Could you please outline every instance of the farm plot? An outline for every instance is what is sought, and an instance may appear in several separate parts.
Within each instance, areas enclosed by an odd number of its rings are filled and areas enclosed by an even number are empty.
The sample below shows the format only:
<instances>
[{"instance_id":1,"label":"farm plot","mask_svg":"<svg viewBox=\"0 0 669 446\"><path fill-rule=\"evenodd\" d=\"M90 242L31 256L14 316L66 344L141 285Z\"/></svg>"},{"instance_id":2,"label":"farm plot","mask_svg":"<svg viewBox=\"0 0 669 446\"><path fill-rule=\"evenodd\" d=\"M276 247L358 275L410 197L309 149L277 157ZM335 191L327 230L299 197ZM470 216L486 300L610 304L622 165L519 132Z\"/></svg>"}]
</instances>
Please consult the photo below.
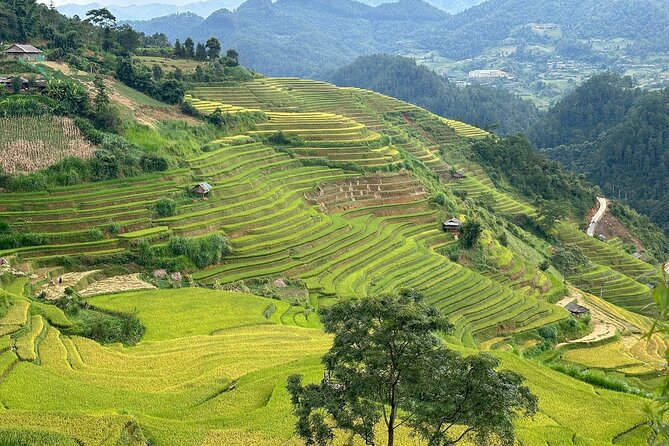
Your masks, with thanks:
<instances>
[{"instance_id":1,"label":"farm plot","mask_svg":"<svg viewBox=\"0 0 669 446\"><path fill-rule=\"evenodd\" d=\"M6 173L13 173L30 172L48 167L67 157L89 158L93 154L94 148L83 136L78 128L70 118L64 117L45 116L41 117L26 117L0 118L0 161Z\"/></svg>"},{"instance_id":2,"label":"farm plot","mask_svg":"<svg viewBox=\"0 0 669 446\"><path fill-rule=\"evenodd\" d=\"M23 434L37 431L42 438L58 439L54 444L71 445L145 445L140 428L157 444L169 446L190 446L216 444L247 445L251 440L267 446L296 444L290 400L285 388L287 376L301 373L307 382L318 382L324 371L319 359L329 346L332 339L320 331L281 325L284 319L298 320L301 314L282 302L244 294L193 289L128 293L91 298L89 303L110 311L131 312L136 310L147 329L145 339L133 348L117 345L103 346L85 338L66 336L45 322L32 322L30 339L37 362L17 361L0 384L0 398L8 408L0 412L0 434L9 426ZM537 438L561 443L562 439L573 439L584 444L610 444L615 437L645 420L643 399L592 387L513 355L495 352L504 367L522 373L532 391L539 396L539 414L518 424L518 439L525 444L538 444ZM594 416L583 421L582 412L590 409ZM275 305L277 310L266 318L267 307ZM563 391L561 398L554 398L556 385ZM475 351L463 350L466 355Z\"/></svg>"},{"instance_id":3,"label":"farm plot","mask_svg":"<svg viewBox=\"0 0 669 446\"><path fill-rule=\"evenodd\" d=\"M342 212L364 207L377 206L421 201L425 199L427 194L421 182L407 175L369 175L371 176L358 177L339 182L330 183L320 186L317 191L306 195L328 213Z\"/></svg>"}]
</instances>

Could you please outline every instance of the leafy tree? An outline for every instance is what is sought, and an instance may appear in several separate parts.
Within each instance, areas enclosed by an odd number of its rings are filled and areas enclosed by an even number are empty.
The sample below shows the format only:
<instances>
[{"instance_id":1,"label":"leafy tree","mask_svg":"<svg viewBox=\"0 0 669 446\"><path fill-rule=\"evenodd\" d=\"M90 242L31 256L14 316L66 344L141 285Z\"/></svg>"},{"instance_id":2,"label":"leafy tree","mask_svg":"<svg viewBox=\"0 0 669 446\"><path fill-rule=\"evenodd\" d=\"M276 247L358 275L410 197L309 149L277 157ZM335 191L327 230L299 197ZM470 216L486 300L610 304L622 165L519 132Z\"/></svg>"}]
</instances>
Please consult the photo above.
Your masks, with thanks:
<instances>
[{"instance_id":1,"label":"leafy tree","mask_svg":"<svg viewBox=\"0 0 669 446\"><path fill-rule=\"evenodd\" d=\"M159 65L155 64L154 64L152 68L154 80L158 80L162 79L163 75L163 71L161 67Z\"/></svg>"},{"instance_id":2,"label":"leafy tree","mask_svg":"<svg viewBox=\"0 0 669 446\"><path fill-rule=\"evenodd\" d=\"M120 46L122 51L127 54L133 53L139 46L141 42L140 34L133 30L129 25L125 24L118 29L117 36L117 41Z\"/></svg>"},{"instance_id":3,"label":"leafy tree","mask_svg":"<svg viewBox=\"0 0 669 446\"><path fill-rule=\"evenodd\" d=\"M116 18L107 8L103 7L103 8L89 10L86 14L86 21L92 23L93 25L105 28L112 28L116 26Z\"/></svg>"},{"instance_id":4,"label":"leafy tree","mask_svg":"<svg viewBox=\"0 0 669 446\"><path fill-rule=\"evenodd\" d=\"M106 86L104 82L104 78L101 75L97 74L94 78L93 84L96 92L93 102L96 107L100 107L109 104L109 97L106 91Z\"/></svg>"},{"instance_id":5,"label":"leafy tree","mask_svg":"<svg viewBox=\"0 0 669 446\"><path fill-rule=\"evenodd\" d=\"M221 49L221 45L218 39L214 37L210 37L207 41L205 45L207 56L210 60L218 59L220 55Z\"/></svg>"},{"instance_id":6,"label":"leafy tree","mask_svg":"<svg viewBox=\"0 0 669 446\"><path fill-rule=\"evenodd\" d=\"M194 41L189 36L184 42L184 49L185 57L190 58L194 58L195 56L195 46Z\"/></svg>"},{"instance_id":7,"label":"leafy tree","mask_svg":"<svg viewBox=\"0 0 669 446\"><path fill-rule=\"evenodd\" d=\"M239 53L234 49L229 49L226 54L226 58L227 60L226 64L233 67L239 65Z\"/></svg>"},{"instance_id":8,"label":"leafy tree","mask_svg":"<svg viewBox=\"0 0 669 446\"><path fill-rule=\"evenodd\" d=\"M62 55L65 55L78 52L83 46L83 41L80 34L75 30L71 30L64 34L58 33L55 35L53 41L49 44L53 48L62 50Z\"/></svg>"},{"instance_id":9,"label":"leafy tree","mask_svg":"<svg viewBox=\"0 0 669 446\"><path fill-rule=\"evenodd\" d=\"M177 40L176 38L173 51L174 56L179 57L184 57L185 55L185 50L182 46L178 38Z\"/></svg>"},{"instance_id":10,"label":"leafy tree","mask_svg":"<svg viewBox=\"0 0 669 446\"><path fill-rule=\"evenodd\" d=\"M459 241L462 246L466 249L470 249L474 247L477 243L479 239L482 232L482 228L480 222L472 220L469 220L462 224L461 231L461 235Z\"/></svg>"},{"instance_id":11,"label":"leafy tree","mask_svg":"<svg viewBox=\"0 0 669 446\"><path fill-rule=\"evenodd\" d=\"M183 84L179 81L175 79L164 79L159 82L157 88L157 95L160 100L169 104L177 104L181 102L185 94L185 90Z\"/></svg>"},{"instance_id":12,"label":"leafy tree","mask_svg":"<svg viewBox=\"0 0 669 446\"><path fill-rule=\"evenodd\" d=\"M321 311L325 332L334 334L333 346L323 359L328 371L320 384L303 385L300 376L290 376L287 385L297 419L296 427L298 435L309 445L325 446L333 442L336 430L342 430L370 445L376 445L375 427L380 423L386 427L388 446L394 446L397 427L404 425L433 446L453 445L467 439L482 445L497 441L512 446L514 437L513 420L522 413L528 415L537 412L537 400L522 383L522 376L512 372L495 370L499 363L493 357L486 355L464 358L446 348L435 333L449 331L452 327L438 310L425 304L422 295L412 290L406 290L397 295L384 295L361 300L343 301Z\"/></svg>"},{"instance_id":13,"label":"leafy tree","mask_svg":"<svg viewBox=\"0 0 669 446\"><path fill-rule=\"evenodd\" d=\"M198 42L195 52L195 56L194 56L196 60L203 61L207 59L207 52L205 48L205 46Z\"/></svg>"},{"instance_id":14,"label":"leafy tree","mask_svg":"<svg viewBox=\"0 0 669 446\"><path fill-rule=\"evenodd\" d=\"M583 252L576 248L556 248L553 253L551 260L556 269L562 273L568 275L572 273L581 266L587 265L589 261Z\"/></svg>"}]
</instances>

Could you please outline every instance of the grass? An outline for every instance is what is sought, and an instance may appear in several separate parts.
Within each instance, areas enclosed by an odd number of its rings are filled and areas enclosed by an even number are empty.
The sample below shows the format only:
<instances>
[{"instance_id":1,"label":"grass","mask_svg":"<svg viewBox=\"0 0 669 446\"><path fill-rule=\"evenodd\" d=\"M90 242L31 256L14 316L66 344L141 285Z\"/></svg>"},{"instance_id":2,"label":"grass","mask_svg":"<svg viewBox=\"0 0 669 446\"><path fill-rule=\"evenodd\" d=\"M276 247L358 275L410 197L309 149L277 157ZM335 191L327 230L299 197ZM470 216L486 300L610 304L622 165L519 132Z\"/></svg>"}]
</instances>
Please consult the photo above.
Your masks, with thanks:
<instances>
[{"instance_id":1,"label":"grass","mask_svg":"<svg viewBox=\"0 0 669 446\"><path fill-rule=\"evenodd\" d=\"M146 291L89 298L88 302L99 308L129 313L136 310L147 330L143 340L150 341L163 341L192 336L205 336L223 330L253 325L278 323L276 315L285 311L290 307L287 303L236 293L193 288L180 290L169 290L158 293L154 291ZM277 306L277 312L269 319L264 318L263 313L270 304ZM163 322L171 315L181 315L168 325Z\"/></svg>"},{"instance_id":2,"label":"grass","mask_svg":"<svg viewBox=\"0 0 669 446\"><path fill-rule=\"evenodd\" d=\"M317 330L295 328L268 321L261 315L269 303L281 306L282 302L239 293L187 289L129 293L89 299L94 305L116 311L132 311L137 308L142 321L147 327L146 338L135 347L103 346L82 338L62 336L54 327L48 327L38 347L40 365L20 361L0 386L0 400L13 409L0 412L0 422L20 429L21 435L44 430L54 439L63 435L85 444L132 444L120 442L128 433L123 429L137 422L156 445L242 444L277 445L294 443L289 397L285 389L285 378L292 373L303 373L308 381L317 381L323 374L318 357L329 347L330 338ZM637 397L593 387L511 354L495 353L501 358L503 367L522 372L533 392L539 396L540 415L518 423L519 442L536 444L532 439L541 437L555 441L571 437L585 444L609 444L616 435L644 420L643 400ZM587 420L581 415L586 406L591 413ZM593 424L595 418L608 421ZM102 415L122 412L128 415ZM292 307L291 314L300 314Z\"/></svg>"}]
</instances>

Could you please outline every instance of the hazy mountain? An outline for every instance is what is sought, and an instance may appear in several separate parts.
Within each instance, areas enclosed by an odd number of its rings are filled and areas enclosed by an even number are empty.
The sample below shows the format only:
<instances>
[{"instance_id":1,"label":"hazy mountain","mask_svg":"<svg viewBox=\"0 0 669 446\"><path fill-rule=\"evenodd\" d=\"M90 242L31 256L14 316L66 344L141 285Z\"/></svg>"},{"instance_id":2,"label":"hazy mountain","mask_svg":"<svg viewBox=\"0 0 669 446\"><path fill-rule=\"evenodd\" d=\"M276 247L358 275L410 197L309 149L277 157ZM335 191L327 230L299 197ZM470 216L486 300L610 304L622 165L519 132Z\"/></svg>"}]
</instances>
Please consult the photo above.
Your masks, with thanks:
<instances>
[{"instance_id":1,"label":"hazy mountain","mask_svg":"<svg viewBox=\"0 0 669 446\"><path fill-rule=\"evenodd\" d=\"M68 4L57 7L58 11L67 16L72 16L77 15L83 18L88 10L105 6L116 16L118 20L147 20L172 14L181 13L192 13L200 16L205 17L222 8L234 9L240 5L243 0L204 0L204 1L182 4L157 2L137 5L109 4L92 3L86 4Z\"/></svg>"},{"instance_id":2,"label":"hazy mountain","mask_svg":"<svg viewBox=\"0 0 669 446\"><path fill-rule=\"evenodd\" d=\"M634 62L623 57L638 58L650 52L669 51L669 42L664 37L664 30L669 28L669 5L661 0L642 0L631 2L624 0L554 0L550 2L538 2L534 0L489 0L454 16L446 13L420 0L406 0L374 7L350 0L331 2L319 0L250 0L233 12L222 10L216 11L187 33L180 32L182 16L163 17L158 20L130 22L135 28L149 33L163 32L173 39L191 36L197 40L204 40L214 34L225 44L240 49L245 62L269 74L283 74L312 75L327 67L349 62L359 55L383 52L407 54L419 50L449 60L482 59L469 64L470 68L485 68L487 64L497 64L522 70L524 65L536 63L539 69L548 62L580 61L593 66L609 66L617 61ZM508 54L491 58L490 54L498 54L500 46L508 48Z\"/></svg>"},{"instance_id":3,"label":"hazy mountain","mask_svg":"<svg viewBox=\"0 0 669 446\"><path fill-rule=\"evenodd\" d=\"M292 75L315 76L348 63L360 55L379 53L396 53L406 47L415 45L426 32L447 22L452 16L421 0L402 0L396 3L384 4L374 7L350 0L340 0L336 2L325 0L281 0L275 3L270 0L249 0L234 11L220 10L196 23L197 19L191 16L174 15L143 22L129 22L133 27L148 34L162 32L172 39L190 37L202 41L213 35L220 39L224 47L234 47L240 52L242 63L269 75Z\"/></svg>"},{"instance_id":4,"label":"hazy mountain","mask_svg":"<svg viewBox=\"0 0 669 446\"><path fill-rule=\"evenodd\" d=\"M176 0L143 4L134 4L137 0L116 0L111 4L106 4L109 10L120 20L147 20L177 13L191 13L205 17L220 9L235 9L245 0L206 0L198 2L180 1ZM428 3L449 13L458 13L472 6L480 3L485 0L427 0ZM105 5L99 3L79 4L70 3L56 8L62 13L70 17L76 15L83 18L90 9L99 8ZM391 3L398 0L361 0L362 3L375 6L385 3Z\"/></svg>"}]
</instances>

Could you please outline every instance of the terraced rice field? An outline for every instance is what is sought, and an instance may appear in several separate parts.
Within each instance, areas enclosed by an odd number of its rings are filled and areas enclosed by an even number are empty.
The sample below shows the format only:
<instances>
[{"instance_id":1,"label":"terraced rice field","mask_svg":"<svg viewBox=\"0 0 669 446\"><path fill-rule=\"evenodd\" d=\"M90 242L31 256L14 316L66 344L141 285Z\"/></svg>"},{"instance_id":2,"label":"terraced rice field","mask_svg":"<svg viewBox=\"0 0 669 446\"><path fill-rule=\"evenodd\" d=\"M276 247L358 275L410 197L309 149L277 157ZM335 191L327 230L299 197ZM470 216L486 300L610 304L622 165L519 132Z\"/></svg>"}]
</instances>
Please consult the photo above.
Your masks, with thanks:
<instances>
[{"instance_id":1,"label":"terraced rice field","mask_svg":"<svg viewBox=\"0 0 669 446\"><path fill-rule=\"evenodd\" d=\"M88 339L64 335L44 318L29 315L30 302L13 296L9 314L0 319L0 326L21 324L13 336L20 348L8 350L9 337L0 338L0 401L11 410L0 411L0 434L10 425L61 445L144 445L142 432L159 445L300 445L293 436L293 419L285 386L287 375L300 372L310 381L318 381L324 372L318 358L329 346L330 338L310 323L302 324L310 315L285 303L246 294L194 289L183 290L144 291L91 298L90 303L104 309L127 312L137 310L147 330L143 341L134 347L102 346ZM633 428L644 421L644 400L637 397L593 388L511 354L498 353L505 368L522 372L532 390L540 399L540 414L533 419L523 420L518 426L519 442L532 445L548 440L557 444L566 439L588 444L609 444L621 434L641 438L644 432ZM609 422L592 425L592 419L583 420L582 410L586 407ZM402 432L402 444L419 445ZM277 309L267 317L267 308L272 305ZM559 399L554 393L556 386L562 390Z\"/></svg>"},{"instance_id":2,"label":"terraced rice field","mask_svg":"<svg viewBox=\"0 0 669 446\"><path fill-rule=\"evenodd\" d=\"M454 150L487 132L436 116L410 104L369 91L292 78L255 79L242 84L197 85L187 98L201 113L263 111L269 118L251 131L209 143L210 150L187 161L183 169L162 174L51 190L43 193L0 194L0 212L16 231L41 233L49 244L0 252L35 265L61 264L67 257L102 257L134 250L141 239L162 245L171 234L198 237L224 231L235 250L222 263L192 274L203 285L230 284L249 278L301 278L309 292L309 305L299 306L246 294L192 288L164 291L151 289L115 295L120 288L152 288L134 275L101 280L85 288L77 273L69 277L91 304L110 311L137 312L147 330L142 342L133 347L103 346L87 339L62 334L72 323L60 309L23 298L24 279L6 287L13 303L0 322L0 404L0 434L5 425L25 427L69 445L143 445L139 427L159 445L297 445L285 382L291 373L305 374L308 380L320 380L323 370L319 360L330 344L313 309L335 298L355 298L412 287L447 314L455 329L448 342L465 353L489 340L567 319L567 312L543 299L552 289L551 279L512 251L489 239L486 243L497 263L495 272L480 273L450 261L436 251L456 241L440 229L444 210L433 205L429 192L437 186L461 191L473 198L485 198L498 214L535 216L534 208L496 188L482 170ZM640 444L646 434L643 399L595 388L510 354L497 352L506 367L522 372L540 399L540 415L518 425L521 444ZM564 243L582 248L594 263L569 279L611 303L639 312L645 311L650 291L642 279L658 279L651 267L626 255L616 243L603 244L566 225L558 232ZM666 340L656 335L649 344L628 346L631 361L616 364L628 373L644 362L659 367ZM214 185L209 197L180 200L176 216L159 218L152 209L158 198L181 196L201 180ZM280 131L302 143L279 150L266 141ZM399 167L411 163L430 173L427 180ZM622 318L648 323L645 317L621 310ZM454 181L449 173L455 167L465 170L466 178ZM91 228L101 230L103 237L91 238ZM574 350L574 363L584 359ZM402 444L416 444L404 435Z\"/></svg>"},{"instance_id":3,"label":"terraced rice field","mask_svg":"<svg viewBox=\"0 0 669 446\"><path fill-rule=\"evenodd\" d=\"M570 278L573 283L585 291L600 297L623 308L643 314L652 315L654 311L650 285L662 281L660 272L652 266L627 254L614 244L605 243L586 235L569 224L562 224L559 228L559 237L566 244L580 249L589 259L592 263L588 266L583 268Z\"/></svg>"}]
</instances>

